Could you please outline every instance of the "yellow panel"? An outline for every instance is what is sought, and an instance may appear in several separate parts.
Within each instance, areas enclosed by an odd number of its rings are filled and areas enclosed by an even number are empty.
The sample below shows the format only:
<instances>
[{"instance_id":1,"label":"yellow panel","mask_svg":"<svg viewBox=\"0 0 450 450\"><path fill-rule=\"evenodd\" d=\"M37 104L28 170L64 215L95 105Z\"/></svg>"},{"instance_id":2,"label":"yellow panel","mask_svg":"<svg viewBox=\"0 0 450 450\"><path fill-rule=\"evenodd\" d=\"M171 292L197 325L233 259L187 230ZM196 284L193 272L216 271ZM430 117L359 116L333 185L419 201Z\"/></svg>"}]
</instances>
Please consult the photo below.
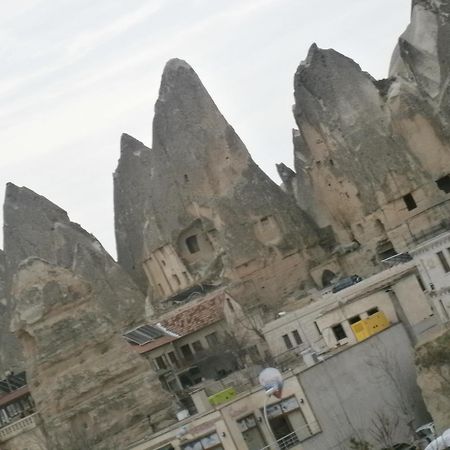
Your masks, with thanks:
<instances>
[{"instance_id":1,"label":"yellow panel","mask_svg":"<svg viewBox=\"0 0 450 450\"><path fill-rule=\"evenodd\" d=\"M370 335L369 331L366 324L364 320L361 320L351 325L351 327L355 336L357 341L359 342L369 337Z\"/></svg>"},{"instance_id":2,"label":"yellow panel","mask_svg":"<svg viewBox=\"0 0 450 450\"><path fill-rule=\"evenodd\" d=\"M370 316L366 319L363 320L365 321L369 334L371 335L375 334L389 327L390 323L383 312L380 311Z\"/></svg>"},{"instance_id":3,"label":"yellow panel","mask_svg":"<svg viewBox=\"0 0 450 450\"><path fill-rule=\"evenodd\" d=\"M236 396L236 392L234 388L229 388L227 389L219 392L207 398L212 405L216 406L226 402L232 399Z\"/></svg>"}]
</instances>

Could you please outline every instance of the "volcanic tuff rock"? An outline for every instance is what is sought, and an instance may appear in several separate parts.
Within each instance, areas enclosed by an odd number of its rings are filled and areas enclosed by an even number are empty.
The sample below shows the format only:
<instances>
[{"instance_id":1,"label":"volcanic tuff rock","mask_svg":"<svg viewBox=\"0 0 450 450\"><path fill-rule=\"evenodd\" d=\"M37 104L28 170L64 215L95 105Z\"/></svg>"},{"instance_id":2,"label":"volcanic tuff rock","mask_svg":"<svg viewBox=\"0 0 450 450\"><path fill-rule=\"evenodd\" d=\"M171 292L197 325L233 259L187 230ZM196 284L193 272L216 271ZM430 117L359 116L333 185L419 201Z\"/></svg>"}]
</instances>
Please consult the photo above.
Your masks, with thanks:
<instances>
[{"instance_id":1,"label":"volcanic tuff rock","mask_svg":"<svg viewBox=\"0 0 450 450\"><path fill-rule=\"evenodd\" d=\"M115 217L115 229L118 258L118 262L132 277L138 286L145 292L147 287L147 278L143 269L142 262L144 258L144 249L143 244L144 238L142 229L145 223L148 200L151 189L150 183L152 166L151 161L152 151L142 143L129 135L123 134L121 138L121 154L117 169L114 174L114 207L116 212Z\"/></svg>"},{"instance_id":2,"label":"volcanic tuff rock","mask_svg":"<svg viewBox=\"0 0 450 450\"><path fill-rule=\"evenodd\" d=\"M5 256L4 252L0 250L0 349L0 373L3 374L8 370L20 370L23 366L23 361L21 357L21 347L16 337L10 332L10 322L12 309L9 296L7 294L8 288L7 288L6 265Z\"/></svg>"},{"instance_id":3,"label":"volcanic tuff rock","mask_svg":"<svg viewBox=\"0 0 450 450\"><path fill-rule=\"evenodd\" d=\"M316 259L322 254L317 248L317 230L312 220L296 206L294 201L268 178L253 161L243 143L221 114L195 72L186 62L176 59L168 62L164 70L153 123L153 143L151 151L127 136L123 136L121 156L115 178L115 197L116 231L119 259L131 274L159 249L172 255L172 249L163 249L169 243L188 269L183 271L188 283L211 278L235 278L234 269L257 260L263 268L278 258L300 251L305 262ZM186 249L186 239L195 234L201 237L202 233L206 236L205 252ZM135 280L142 280L142 273L137 273ZM189 258L195 253L199 254L195 261ZM303 277L307 278L307 272L303 269ZM153 290L157 284L153 278Z\"/></svg>"},{"instance_id":4,"label":"volcanic tuff rock","mask_svg":"<svg viewBox=\"0 0 450 450\"><path fill-rule=\"evenodd\" d=\"M434 339L419 346L416 350L416 361L418 376L418 383L421 389L428 410L432 416L436 426L438 433L442 433L446 429L450 428L450 331L447 330Z\"/></svg>"},{"instance_id":5,"label":"volcanic tuff rock","mask_svg":"<svg viewBox=\"0 0 450 450\"><path fill-rule=\"evenodd\" d=\"M7 185L4 209L4 247L7 258L8 275L13 275L21 261L29 257L36 256L56 265L70 270L91 283L98 306L114 325L116 330L129 325L136 321L142 321L145 314L145 298L127 274L110 256L96 239L77 224L70 221L66 212L45 198L24 187L18 187L10 183Z\"/></svg>"},{"instance_id":6,"label":"volcanic tuff rock","mask_svg":"<svg viewBox=\"0 0 450 450\"><path fill-rule=\"evenodd\" d=\"M449 189L436 182L450 173L449 87L450 83L450 0L414 0L410 25L400 39L392 59L389 79L377 81L364 71L352 60L331 49L325 50L312 46L305 61L300 64L294 79L295 98L294 115L299 129L294 134L294 151L296 176L284 181L286 190L294 193L300 206L312 216L321 227L331 225L342 243L356 238L367 243L373 238L390 239L401 248L405 248L407 240L431 225L437 225L450 214L448 206L443 204ZM424 212L421 218L411 216L441 203L440 211L433 216Z\"/></svg>"},{"instance_id":7,"label":"volcanic tuff rock","mask_svg":"<svg viewBox=\"0 0 450 450\"><path fill-rule=\"evenodd\" d=\"M49 448L69 450L77 448L103 449L122 448L149 431L149 422L157 427L167 425L170 421L167 408L170 402L146 361L129 348L129 344L114 331L114 323L103 313L97 298L98 291L95 285L70 271L37 258L29 258L20 265L13 284L12 293L16 301L13 326L23 346L27 365L28 383L51 443Z\"/></svg>"}]
</instances>

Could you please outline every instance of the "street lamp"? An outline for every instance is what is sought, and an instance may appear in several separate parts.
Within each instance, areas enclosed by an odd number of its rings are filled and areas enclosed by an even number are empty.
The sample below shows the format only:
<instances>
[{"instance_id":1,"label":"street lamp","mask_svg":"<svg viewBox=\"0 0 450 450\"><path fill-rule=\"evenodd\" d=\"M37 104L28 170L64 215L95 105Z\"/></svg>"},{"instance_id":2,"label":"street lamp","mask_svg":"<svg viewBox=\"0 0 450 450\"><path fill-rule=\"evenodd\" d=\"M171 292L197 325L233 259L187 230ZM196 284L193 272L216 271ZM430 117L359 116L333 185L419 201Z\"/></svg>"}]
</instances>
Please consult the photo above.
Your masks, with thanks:
<instances>
[{"instance_id":1,"label":"street lamp","mask_svg":"<svg viewBox=\"0 0 450 450\"><path fill-rule=\"evenodd\" d=\"M266 368L261 372L259 376L259 380L260 384L264 387L265 391L265 396L263 408L264 419L268 430L274 443L274 450L276 450L279 448L277 444L276 439L268 419L267 410L267 404L270 397L274 395L278 398L282 397L283 380L282 376L278 369L272 368Z\"/></svg>"}]
</instances>

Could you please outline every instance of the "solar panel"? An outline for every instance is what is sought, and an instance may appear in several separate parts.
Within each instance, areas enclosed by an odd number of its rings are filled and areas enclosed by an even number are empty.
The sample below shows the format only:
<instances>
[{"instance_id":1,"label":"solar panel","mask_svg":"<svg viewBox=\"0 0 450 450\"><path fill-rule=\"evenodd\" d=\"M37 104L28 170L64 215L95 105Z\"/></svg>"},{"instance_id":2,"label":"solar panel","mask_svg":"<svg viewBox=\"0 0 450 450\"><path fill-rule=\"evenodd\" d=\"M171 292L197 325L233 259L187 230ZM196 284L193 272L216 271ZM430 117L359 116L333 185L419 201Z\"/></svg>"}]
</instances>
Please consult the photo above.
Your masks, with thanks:
<instances>
[{"instance_id":1,"label":"solar panel","mask_svg":"<svg viewBox=\"0 0 450 450\"><path fill-rule=\"evenodd\" d=\"M17 374L12 374L1 380L0 381L0 393L8 393L13 391L21 387L26 385L26 376L25 372L21 372Z\"/></svg>"},{"instance_id":2,"label":"solar panel","mask_svg":"<svg viewBox=\"0 0 450 450\"><path fill-rule=\"evenodd\" d=\"M139 345L143 345L147 343L155 340L163 336L168 335L160 329L154 326L150 325L143 325L139 327L124 334L125 339L132 343Z\"/></svg>"}]
</instances>

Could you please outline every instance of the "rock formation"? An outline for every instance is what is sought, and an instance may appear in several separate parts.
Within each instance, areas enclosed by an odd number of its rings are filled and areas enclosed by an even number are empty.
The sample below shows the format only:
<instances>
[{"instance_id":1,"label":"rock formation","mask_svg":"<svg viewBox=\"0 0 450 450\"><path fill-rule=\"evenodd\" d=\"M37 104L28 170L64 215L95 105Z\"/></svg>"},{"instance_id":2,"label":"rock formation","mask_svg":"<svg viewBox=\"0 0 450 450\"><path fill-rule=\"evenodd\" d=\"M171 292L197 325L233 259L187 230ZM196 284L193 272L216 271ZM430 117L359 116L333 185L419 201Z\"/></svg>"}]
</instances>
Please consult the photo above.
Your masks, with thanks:
<instances>
[{"instance_id":1,"label":"rock formation","mask_svg":"<svg viewBox=\"0 0 450 450\"><path fill-rule=\"evenodd\" d=\"M413 2L411 24L401 38L393 56L389 79L377 81L363 71L355 62L333 50L325 50L312 46L305 61L300 64L294 79L295 98L294 115L299 129L294 131L294 155L296 176L283 181L287 191L294 194L300 207L309 213L320 227L331 226L340 243L344 245L353 240L364 243L371 253L381 259L399 251L405 251L412 240L418 240L427 229L439 226L449 217L448 194L450 190L450 147L448 122L449 100L449 1L418 0Z\"/></svg>"},{"instance_id":2,"label":"rock formation","mask_svg":"<svg viewBox=\"0 0 450 450\"><path fill-rule=\"evenodd\" d=\"M55 265L68 269L89 281L92 285L101 309L116 325L116 329L128 326L133 323L145 319L145 302L144 297L125 271L115 262L96 239L77 224L70 221L66 212L45 198L24 187L18 187L9 183L6 190L4 209L4 249L7 256L7 270L11 277L15 272L20 262L29 257L39 257Z\"/></svg>"},{"instance_id":3,"label":"rock formation","mask_svg":"<svg viewBox=\"0 0 450 450\"><path fill-rule=\"evenodd\" d=\"M435 339L419 346L416 350L416 363L418 374L418 383L421 389L428 410L433 418L437 430L439 434L450 427L450 331L446 331Z\"/></svg>"},{"instance_id":4,"label":"rock formation","mask_svg":"<svg viewBox=\"0 0 450 450\"><path fill-rule=\"evenodd\" d=\"M23 346L27 365L28 382L49 439L49 448L68 450L82 448L109 450L113 448L122 448L151 430L152 426L164 426L171 422L168 413L169 400L163 392L156 376L149 368L148 363L129 348L128 343L116 332L113 321L103 313L99 296L108 297L109 291L100 292L93 284L70 271L36 258L31 258L21 263L13 283L12 294L16 301L13 326Z\"/></svg>"},{"instance_id":5,"label":"rock formation","mask_svg":"<svg viewBox=\"0 0 450 450\"><path fill-rule=\"evenodd\" d=\"M318 245L317 229L311 219L259 169L236 133L223 117L192 68L183 61L175 59L168 62L164 70L153 125L153 144L151 150L128 136L122 136L121 158L115 176L115 199L116 233L119 261L145 289L141 266L146 271L152 293L155 298L165 298L197 283L221 280L252 280L255 290L262 296L266 276L271 276L288 256L292 256L290 266L285 263L282 270L285 276L282 280L271 280L277 286L270 295L280 295L282 288L293 289L309 277L308 267L324 255Z\"/></svg>"},{"instance_id":6,"label":"rock formation","mask_svg":"<svg viewBox=\"0 0 450 450\"><path fill-rule=\"evenodd\" d=\"M3 375L7 371L21 370L24 362L21 356L22 353L20 345L16 337L10 332L10 325L12 308L10 298L7 294L8 290L7 284L5 255L3 251L0 250L0 349L0 373Z\"/></svg>"}]
</instances>

